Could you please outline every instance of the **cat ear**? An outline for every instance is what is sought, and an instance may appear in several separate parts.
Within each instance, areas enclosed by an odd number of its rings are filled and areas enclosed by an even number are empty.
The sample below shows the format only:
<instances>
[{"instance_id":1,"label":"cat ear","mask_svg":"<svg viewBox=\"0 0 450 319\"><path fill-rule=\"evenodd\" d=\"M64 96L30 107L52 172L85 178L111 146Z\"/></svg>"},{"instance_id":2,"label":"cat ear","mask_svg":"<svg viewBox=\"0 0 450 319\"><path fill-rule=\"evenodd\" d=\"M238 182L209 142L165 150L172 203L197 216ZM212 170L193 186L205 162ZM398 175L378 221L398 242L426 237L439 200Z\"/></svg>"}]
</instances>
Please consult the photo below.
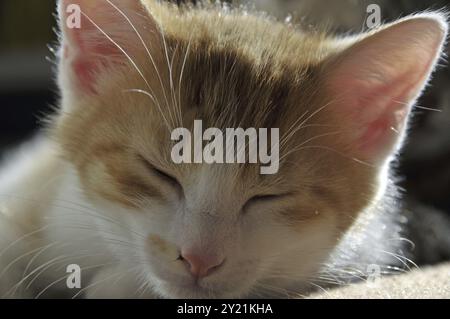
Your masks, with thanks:
<instances>
[{"instance_id":1,"label":"cat ear","mask_svg":"<svg viewBox=\"0 0 450 319\"><path fill-rule=\"evenodd\" d=\"M155 24L139 0L59 0L59 14L62 37L61 68L63 73L65 85L69 85L71 89L80 90L84 93L95 93L95 85L100 73L115 65L129 63L136 51L138 45L142 45L137 33L145 25L145 32L150 33L149 26L157 28Z\"/></svg>"},{"instance_id":2,"label":"cat ear","mask_svg":"<svg viewBox=\"0 0 450 319\"><path fill-rule=\"evenodd\" d=\"M405 131L408 116L412 107L425 87L441 55L447 32L447 25L444 18L438 14L425 14L408 18L384 28L376 33L368 35L325 65L325 72L326 90L331 94L332 106L336 111L335 115L348 133L346 140L351 139L352 149L360 158L375 164L382 164L387 158L400 144Z\"/></svg>"}]
</instances>

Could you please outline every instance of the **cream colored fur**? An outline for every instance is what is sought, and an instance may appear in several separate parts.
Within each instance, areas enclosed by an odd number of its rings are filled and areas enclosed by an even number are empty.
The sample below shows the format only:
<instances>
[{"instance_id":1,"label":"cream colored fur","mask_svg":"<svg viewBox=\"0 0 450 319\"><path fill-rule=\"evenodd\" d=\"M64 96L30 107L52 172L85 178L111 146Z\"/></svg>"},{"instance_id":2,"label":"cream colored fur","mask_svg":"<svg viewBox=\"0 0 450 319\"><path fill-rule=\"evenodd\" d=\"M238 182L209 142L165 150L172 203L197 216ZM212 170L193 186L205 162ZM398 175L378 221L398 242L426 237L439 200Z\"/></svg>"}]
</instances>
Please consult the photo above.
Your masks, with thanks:
<instances>
[{"instance_id":1,"label":"cream colored fur","mask_svg":"<svg viewBox=\"0 0 450 319\"><path fill-rule=\"evenodd\" d=\"M414 270L410 273L390 277L386 277L366 283L355 284L350 286L318 293L308 297L314 299L406 299L450 299L450 264L442 264L444 265L431 266L420 269Z\"/></svg>"},{"instance_id":2,"label":"cream colored fur","mask_svg":"<svg viewBox=\"0 0 450 319\"><path fill-rule=\"evenodd\" d=\"M60 112L53 120L47 136L6 162L0 174L0 297L154 297L179 298L291 296L309 292L310 280L335 278L347 275L353 278L375 262L386 270L398 259L396 243L403 240L395 222L397 210L386 168L403 139L409 110L422 91L439 58L447 27L444 17L439 13L407 18L361 36L342 39L322 35L312 35L260 16L214 8L192 11L156 5L153 1L122 0L114 2L125 11L118 10L108 1L76 0L98 25L79 32L63 28L59 74L62 97ZM279 175L263 181L253 167L177 166L169 159L170 142L164 116L172 117L171 125L190 125L195 118L202 118L214 127L278 125L287 136L303 114L307 119L287 145L294 149L314 140L317 150L306 152L289 152ZM180 251L186 248L223 256L227 260L218 271L200 281L192 277ZM387 81L402 101L394 103L381 93L372 105L351 110L355 96ZM376 128L381 121L385 138L369 152L355 142L372 125ZM66 285L66 266L77 263L83 270L82 290L69 290ZM323 129L331 127L340 127L343 133L336 138ZM60 0L61 22L65 17L64 4L75 1ZM260 200L262 195L275 195L268 200Z\"/></svg>"}]
</instances>

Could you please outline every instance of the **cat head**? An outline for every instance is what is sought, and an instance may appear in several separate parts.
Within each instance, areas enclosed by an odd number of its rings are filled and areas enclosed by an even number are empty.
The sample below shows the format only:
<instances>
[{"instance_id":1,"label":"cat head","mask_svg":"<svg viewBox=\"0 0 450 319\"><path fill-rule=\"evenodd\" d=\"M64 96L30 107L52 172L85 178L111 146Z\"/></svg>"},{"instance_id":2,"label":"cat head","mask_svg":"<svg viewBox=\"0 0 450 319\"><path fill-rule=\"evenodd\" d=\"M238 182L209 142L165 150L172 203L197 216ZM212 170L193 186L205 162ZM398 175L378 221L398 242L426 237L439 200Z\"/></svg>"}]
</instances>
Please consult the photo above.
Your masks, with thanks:
<instances>
[{"instance_id":1,"label":"cat head","mask_svg":"<svg viewBox=\"0 0 450 319\"><path fill-rule=\"evenodd\" d=\"M62 105L56 124L55 135L68 161L72 163L86 197L105 215L113 219L114 224L103 219L94 221L99 228L127 245L108 245L124 265L139 265L142 274L158 294L168 297L240 297L256 291L261 294L277 292L276 286L282 283L304 282L317 271L358 216L375 204L384 191L388 163L402 143L411 109L424 88L440 57L447 30L445 19L438 13L421 14L409 17L364 34L342 38L306 33L287 25L237 11L205 6L191 9L137 0L60 0L61 45L59 71ZM204 127L225 128L279 128L280 169L275 175L261 175L257 164L175 164L171 157L173 130L182 127L192 131L194 120L202 120Z\"/></svg>"}]
</instances>

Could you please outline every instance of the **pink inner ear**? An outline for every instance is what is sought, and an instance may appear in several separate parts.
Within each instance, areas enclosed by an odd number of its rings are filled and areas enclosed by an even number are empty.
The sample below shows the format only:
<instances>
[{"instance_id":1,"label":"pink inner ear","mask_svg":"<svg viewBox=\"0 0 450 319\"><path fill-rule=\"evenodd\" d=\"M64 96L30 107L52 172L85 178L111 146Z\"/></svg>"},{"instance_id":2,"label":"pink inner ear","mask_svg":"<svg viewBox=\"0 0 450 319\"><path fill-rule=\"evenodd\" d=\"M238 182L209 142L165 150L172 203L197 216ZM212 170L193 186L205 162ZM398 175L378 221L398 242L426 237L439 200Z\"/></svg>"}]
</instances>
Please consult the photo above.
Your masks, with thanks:
<instances>
[{"instance_id":1,"label":"pink inner ear","mask_svg":"<svg viewBox=\"0 0 450 319\"><path fill-rule=\"evenodd\" d=\"M98 93L95 88L95 75L96 67L95 63L88 60L84 61L81 59L75 59L72 64L73 71L76 77L79 87L85 92L93 94L97 94Z\"/></svg>"},{"instance_id":2,"label":"pink inner ear","mask_svg":"<svg viewBox=\"0 0 450 319\"><path fill-rule=\"evenodd\" d=\"M375 155L381 150L386 147L391 147L396 141L395 135L399 135L403 129L409 112L409 108L419 94L421 88L432 65L427 65L423 70L415 70L415 72L408 72L399 76L390 83L384 84L374 84L372 88L367 82L362 88L354 90L359 97L356 100L357 105L353 105L354 111L358 113L357 119L363 125L362 129L362 133L356 143L360 148L362 152L371 157ZM370 108L373 110L366 110Z\"/></svg>"},{"instance_id":3,"label":"pink inner ear","mask_svg":"<svg viewBox=\"0 0 450 319\"><path fill-rule=\"evenodd\" d=\"M325 67L327 74L326 82L330 93L335 99L337 117L349 131L348 140L350 147L366 160L374 162L383 162L392 151L402 137L408 114L412 105L420 94L434 68L435 64L441 53L447 30L445 20L439 15L425 15L421 17L407 18L363 39L349 48L330 64Z\"/></svg>"},{"instance_id":4,"label":"pink inner ear","mask_svg":"<svg viewBox=\"0 0 450 319\"><path fill-rule=\"evenodd\" d=\"M74 37L76 40L77 45L76 49L70 49L66 44L64 57L70 61L70 65L77 81L77 85L84 91L88 93L96 94L95 86L98 74L101 68L104 67L111 66L111 62L115 60L112 58L116 56L120 53L116 46L110 43L108 39L99 42L99 44L93 45L86 45L83 38L79 35L75 34ZM115 63L118 63L116 58Z\"/></svg>"},{"instance_id":5,"label":"pink inner ear","mask_svg":"<svg viewBox=\"0 0 450 319\"><path fill-rule=\"evenodd\" d=\"M117 56L119 56L120 52L116 45L111 42L101 31L84 16L81 16L81 28L76 28L70 29L66 27L64 30L65 40L63 57L69 64L77 83L75 84L83 91L89 93L96 93L95 88L98 73L102 67L106 67L118 62ZM101 27L107 29L107 25Z\"/></svg>"},{"instance_id":6,"label":"pink inner ear","mask_svg":"<svg viewBox=\"0 0 450 319\"><path fill-rule=\"evenodd\" d=\"M371 121L371 122L363 124L362 133L355 143L359 146L361 151L371 157L375 156L379 151L385 147L390 147L394 140L392 137L393 134L398 134L403 128L408 112L408 106L403 104L400 102L395 102L394 100L387 104L380 115Z\"/></svg>"}]
</instances>

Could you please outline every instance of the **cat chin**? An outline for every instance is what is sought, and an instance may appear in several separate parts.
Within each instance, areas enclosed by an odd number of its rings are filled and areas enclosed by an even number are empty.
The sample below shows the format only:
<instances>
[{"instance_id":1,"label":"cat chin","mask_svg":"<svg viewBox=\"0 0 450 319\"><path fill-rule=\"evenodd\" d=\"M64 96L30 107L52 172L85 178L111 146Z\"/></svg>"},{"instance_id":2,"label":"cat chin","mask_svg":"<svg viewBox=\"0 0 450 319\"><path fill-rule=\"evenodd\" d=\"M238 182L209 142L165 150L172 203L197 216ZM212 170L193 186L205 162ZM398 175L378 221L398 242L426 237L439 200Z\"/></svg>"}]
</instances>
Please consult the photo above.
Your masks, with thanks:
<instances>
[{"instance_id":1,"label":"cat chin","mask_svg":"<svg viewBox=\"0 0 450 319\"><path fill-rule=\"evenodd\" d=\"M230 290L219 287L215 288L203 288L199 286L195 285L177 285L169 283L161 283L158 288L156 292L160 294L163 298L176 299L222 299L245 298L247 295L247 291L250 289L234 289Z\"/></svg>"},{"instance_id":2,"label":"cat chin","mask_svg":"<svg viewBox=\"0 0 450 319\"><path fill-rule=\"evenodd\" d=\"M165 278L163 279L152 276L151 280L154 293L159 295L163 298L174 299L219 299L244 298L248 296L251 289L252 284L249 280L243 281L236 281L230 280L222 282L210 283L197 283L194 279L178 278Z\"/></svg>"}]
</instances>

